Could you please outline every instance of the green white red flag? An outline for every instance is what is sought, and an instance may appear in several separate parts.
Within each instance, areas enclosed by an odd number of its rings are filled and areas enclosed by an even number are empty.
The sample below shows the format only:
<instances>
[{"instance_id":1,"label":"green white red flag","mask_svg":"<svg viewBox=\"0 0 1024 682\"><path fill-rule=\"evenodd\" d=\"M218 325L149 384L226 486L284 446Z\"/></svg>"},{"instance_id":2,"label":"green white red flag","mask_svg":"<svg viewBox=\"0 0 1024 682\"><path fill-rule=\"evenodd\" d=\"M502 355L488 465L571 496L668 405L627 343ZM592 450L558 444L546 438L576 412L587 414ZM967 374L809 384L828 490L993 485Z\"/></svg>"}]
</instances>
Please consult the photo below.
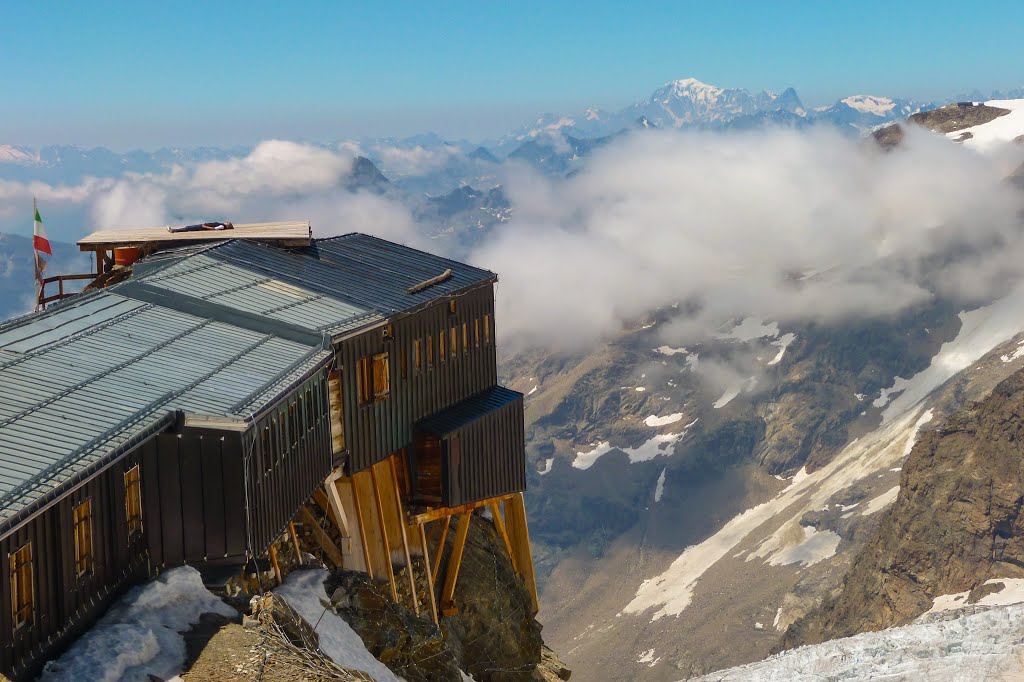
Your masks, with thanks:
<instances>
[{"instance_id":1,"label":"green white red flag","mask_svg":"<svg viewBox=\"0 0 1024 682\"><path fill-rule=\"evenodd\" d=\"M34 224L33 245L35 250L52 256L52 252L50 244L46 236L43 223L36 205L36 200L33 199Z\"/></svg>"}]
</instances>

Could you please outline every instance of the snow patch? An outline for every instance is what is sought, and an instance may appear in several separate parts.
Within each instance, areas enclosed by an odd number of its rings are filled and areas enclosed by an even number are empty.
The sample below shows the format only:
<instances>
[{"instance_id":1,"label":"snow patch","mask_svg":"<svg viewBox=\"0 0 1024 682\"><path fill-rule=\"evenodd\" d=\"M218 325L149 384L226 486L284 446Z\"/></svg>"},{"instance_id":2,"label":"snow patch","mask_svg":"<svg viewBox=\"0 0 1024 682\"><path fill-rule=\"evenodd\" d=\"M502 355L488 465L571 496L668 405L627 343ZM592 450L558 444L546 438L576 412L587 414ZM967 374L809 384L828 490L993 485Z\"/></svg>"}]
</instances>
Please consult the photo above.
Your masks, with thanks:
<instances>
[{"instance_id":1,"label":"snow patch","mask_svg":"<svg viewBox=\"0 0 1024 682\"><path fill-rule=\"evenodd\" d=\"M753 317L747 317L725 334L717 334L715 338L722 339L731 339L745 342L766 337L776 337L779 333L779 328L777 323L772 323L766 324L763 320Z\"/></svg>"},{"instance_id":2,"label":"snow patch","mask_svg":"<svg viewBox=\"0 0 1024 682\"><path fill-rule=\"evenodd\" d=\"M1024 676L1024 606L1009 606L986 609L972 613L931 615L925 621L785 651L762 661L720 671L695 679L705 682L763 682L778 680L809 682L820 680L955 680L962 682L1020 679Z\"/></svg>"},{"instance_id":3,"label":"snow patch","mask_svg":"<svg viewBox=\"0 0 1024 682\"><path fill-rule=\"evenodd\" d=\"M190 567L180 567L166 571L155 580L131 589L88 631L82 636L58 660L48 662L40 679L46 682L88 680L110 682L129 680L147 681L153 676L163 679L171 678L182 672L186 657L185 643L181 634L197 623L203 613L215 613L234 619L238 613L206 589L198 571Z\"/></svg>"},{"instance_id":4,"label":"snow patch","mask_svg":"<svg viewBox=\"0 0 1024 682\"><path fill-rule=\"evenodd\" d=\"M831 531L818 531L812 527L803 527L804 539L797 545L776 551L768 558L768 563L772 566L798 564L804 567L810 566L834 556L841 539L839 535ZM747 562L758 556L755 552L747 557Z\"/></svg>"},{"instance_id":5,"label":"snow patch","mask_svg":"<svg viewBox=\"0 0 1024 682\"><path fill-rule=\"evenodd\" d=\"M654 349L657 353L668 356L672 356L678 354L688 355L689 354L686 348L682 347L678 348L675 348L665 345L659 347Z\"/></svg>"},{"instance_id":6,"label":"snow patch","mask_svg":"<svg viewBox=\"0 0 1024 682\"><path fill-rule=\"evenodd\" d=\"M627 455L631 463L648 461L660 456L666 456L670 454L671 446L683 438L691 426L697 423L699 418L684 426L681 432L674 434L658 434L636 448L614 448L608 441L599 442L591 451L577 451L572 467L579 469L587 469L602 456L615 449L619 450Z\"/></svg>"},{"instance_id":7,"label":"snow patch","mask_svg":"<svg viewBox=\"0 0 1024 682\"><path fill-rule=\"evenodd\" d=\"M674 423L679 421L684 417L683 413L677 413L669 415L663 417L651 416L646 417L644 421L645 425L652 427L658 427Z\"/></svg>"},{"instance_id":8,"label":"snow patch","mask_svg":"<svg viewBox=\"0 0 1024 682\"><path fill-rule=\"evenodd\" d=\"M1024 579L1002 578L994 578L986 581L983 585L993 585L1002 583L1003 587L1000 591L991 593L984 596L973 605L968 603L969 591L938 596L933 601L933 606L925 615L960 609L970 606L1008 606L1024 602Z\"/></svg>"},{"instance_id":9,"label":"snow patch","mask_svg":"<svg viewBox=\"0 0 1024 682\"><path fill-rule=\"evenodd\" d=\"M1005 354L1000 357L1001 361L1005 363L1010 363L1024 357L1024 339L1018 345L1017 349L1011 354Z\"/></svg>"},{"instance_id":10,"label":"snow patch","mask_svg":"<svg viewBox=\"0 0 1024 682\"><path fill-rule=\"evenodd\" d=\"M659 502L663 496L666 474L666 468L663 468L657 480L656 485L654 496L655 503Z\"/></svg>"},{"instance_id":11,"label":"snow patch","mask_svg":"<svg viewBox=\"0 0 1024 682\"><path fill-rule=\"evenodd\" d=\"M786 333L777 340L769 344L780 349L776 356L766 364L769 366L777 365L782 359L789 345L796 339L796 335L792 333Z\"/></svg>"},{"instance_id":12,"label":"snow patch","mask_svg":"<svg viewBox=\"0 0 1024 682\"><path fill-rule=\"evenodd\" d=\"M547 474L552 470L554 458L547 458L544 462L544 467L538 471L539 475L543 475Z\"/></svg>"},{"instance_id":13,"label":"snow patch","mask_svg":"<svg viewBox=\"0 0 1024 682\"><path fill-rule=\"evenodd\" d=\"M686 548L664 572L644 581L638 588L634 597L623 609L623 614L639 614L653 610L652 621L668 616L678 616L690 603L696 586L705 572L722 559L736 552L739 544L768 521L781 516L787 520L760 545L766 553L775 551L786 544L786 535L807 511L820 508L839 492L870 475L891 467L902 459L902 449L919 416L917 412L911 411L847 445L830 463L812 473L802 469L787 488L768 501L753 507L732 518L717 532L702 542Z\"/></svg>"},{"instance_id":14,"label":"snow patch","mask_svg":"<svg viewBox=\"0 0 1024 682\"><path fill-rule=\"evenodd\" d=\"M970 147L982 152L990 151L1012 141L1024 133L1024 99L996 100L985 102L987 106L1010 110L1010 114L1004 114L986 123L945 134L950 139L957 139L966 133L970 133L971 138L963 141L964 146Z\"/></svg>"},{"instance_id":15,"label":"snow patch","mask_svg":"<svg viewBox=\"0 0 1024 682\"><path fill-rule=\"evenodd\" d=\"M885 508L897 500L900 486L898 485L866 503L865 507L860 513L861 517L871 515Z\"/></svg>"},{"instance_id":16,"label":"snow patch","mask_svg":"<svg viewBox=\"0 0 1024 682\"><path fill-rule=\"evenodd\" d=\"M284 598L292 608L317 630L321 650L338 665L363 671L379 682L401 682L401 678L396 676L367 650L362 640L348 624L331 609L325 609L321 601L329 601L323 583L328 574L325 570L298 570L289 573L283 584L272 591Z\"/></svg>"},{"instance_id":17,"label":"snow patch","mask_svg":"<svg viewBox=\"0 0 1024 682\"><path fill-rule=\"evenodd\" d=\"M878 116L886 116L894 108L896 104L893 100L889 98L865 95L855 95L840 100L848 106L862 113L872 114Z\"/></svg>"}]
</instances>

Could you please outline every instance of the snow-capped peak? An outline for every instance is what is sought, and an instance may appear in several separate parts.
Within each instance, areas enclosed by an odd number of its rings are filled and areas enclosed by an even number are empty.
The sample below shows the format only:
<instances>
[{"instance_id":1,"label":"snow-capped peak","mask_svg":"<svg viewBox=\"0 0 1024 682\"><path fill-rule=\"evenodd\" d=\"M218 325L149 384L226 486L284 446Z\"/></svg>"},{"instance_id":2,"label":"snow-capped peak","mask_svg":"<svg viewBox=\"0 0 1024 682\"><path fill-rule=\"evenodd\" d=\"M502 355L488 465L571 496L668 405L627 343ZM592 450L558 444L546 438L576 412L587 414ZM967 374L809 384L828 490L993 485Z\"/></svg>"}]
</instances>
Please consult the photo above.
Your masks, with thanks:
<instances>
[{"instance_id":1,"label":"snow-capped peak","mask_svg":"<svg viewBox=\"0 0 1024 682\"><path fill-rule=\"evenodd\" d=\"M680 97L687 97L701 100L713 103L724 91L723 89L700 81L694 78L687 78L670 82L666 84L665 89L670 91L673 96Z\"/></svg>"},{"instance_id":2,"label":"snow-capped peak","mask_svg":"<svg viewBox=\"0 0 1024 682\"><path fill-rule=\"evenodd\" d=\"M0 145L0 163L37 164L40 160L38 155L25 148L11 145Z\"/></svg>"},{"instance_id":3,"label":"snow-capped peak","mask_svg":"<svg viewBox=\"0 0 1024 682\"><path fill-rule=\"evenodd\" d=\"M867 95L854 95L842 99L841 102L854 109L860 112L883 116L887 115L896 106L896 102L890 98Z\"/></svg>"}]
</instances>

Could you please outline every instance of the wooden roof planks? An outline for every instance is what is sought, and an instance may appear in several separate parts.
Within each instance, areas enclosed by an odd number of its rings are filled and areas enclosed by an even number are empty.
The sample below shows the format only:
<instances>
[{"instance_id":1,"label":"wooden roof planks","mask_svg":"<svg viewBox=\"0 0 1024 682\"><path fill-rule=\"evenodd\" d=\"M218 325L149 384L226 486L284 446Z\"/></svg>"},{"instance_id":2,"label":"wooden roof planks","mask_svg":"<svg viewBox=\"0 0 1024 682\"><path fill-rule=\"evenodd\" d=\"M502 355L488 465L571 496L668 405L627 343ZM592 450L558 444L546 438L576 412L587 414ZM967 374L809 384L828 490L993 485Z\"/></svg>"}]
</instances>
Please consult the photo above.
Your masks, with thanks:
<instances>
[{"instance_id":1,"label":"wooden roof planks","mask_svg":"<svg viewBox=\"0 0 1024 682\"><path fill-rule=\"evenodd\" d=\"M160 227L97 231L76 242L82 251L96 251L150 245L172 245L208 241L219 241L231 239L238 239L271 242L284 246L308 246L311 241L311 227L309 221L293 221L289 222L274 222L234 225L233 229L223 230L209 230L182 232L170 232L167 227Z\"/></svg>"}]
</instances>

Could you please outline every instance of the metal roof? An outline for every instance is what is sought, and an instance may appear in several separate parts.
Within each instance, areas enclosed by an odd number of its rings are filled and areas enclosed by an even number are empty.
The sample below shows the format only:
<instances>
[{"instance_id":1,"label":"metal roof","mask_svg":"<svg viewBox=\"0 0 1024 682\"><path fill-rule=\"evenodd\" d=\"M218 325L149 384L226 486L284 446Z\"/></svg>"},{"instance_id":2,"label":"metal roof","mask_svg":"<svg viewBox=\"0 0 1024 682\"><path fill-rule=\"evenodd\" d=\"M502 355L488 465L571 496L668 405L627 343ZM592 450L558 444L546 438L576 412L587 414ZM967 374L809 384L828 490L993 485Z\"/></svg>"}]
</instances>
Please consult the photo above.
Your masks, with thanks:
<instances>
[{"instance_id":1,"label":"metal roof","mask_svg":"<svg viewBox=\"0 0 1024 682\"><path fill-rule=\"evenodd\" d=\"M0 465L0 523L141 434L153 429L176 411L242 420L274 401L295 382L329 361L332 354L325 336L299 336L283 325L279 335L263 321L238 315L227 321L188 297L177 297L173 307L131 297L131 288L119 284L106 290L79 295L43 312L0 325Z\"/></svg>"},{"instance_id":2,"label":"metal roof","mask_svg":"<svg viewBox=\"0 0 1024 682\"><path fill-rule=\"evenodd\" d=\"M295 246L309 245L311 238L311 227L309 221L292 221L245 224L237 224L230 230L213 230L182 232L171 232L167 226L158 227L111 230L101 230L88 235L77 242L81 250L86 251L154 244L177 243L204 241L219 241L227 239L245 239L280 242Z\"/></svg>"},{"instance_id":3,"label":"metal roof","mask_svg":"<svg viewBox=\"0 0 1024 682\"><path fill-rule=\"evenodd\" d=\"M523 398L523 394L502 386L495 386L448 407L419 421L415 428L440 437L444 437L504 406Z\"/></svg>"},{"instance_id":4,"label":"metal roof","mask_svg":"<svg viewBox=\"0 0 1024 682\"><path fill-rule=\"evenodd\" d=\"M142 260L134 266L133 279L160 288L337 336L375 323L496 278L492 272L366 235L356 233L314 241L308 248L289 250L241 240L229 241L209 248L180 251L176 257L164 253ZM408 290L451 270L450 277L412 293Z\"/></svg>"}]
</instances>

